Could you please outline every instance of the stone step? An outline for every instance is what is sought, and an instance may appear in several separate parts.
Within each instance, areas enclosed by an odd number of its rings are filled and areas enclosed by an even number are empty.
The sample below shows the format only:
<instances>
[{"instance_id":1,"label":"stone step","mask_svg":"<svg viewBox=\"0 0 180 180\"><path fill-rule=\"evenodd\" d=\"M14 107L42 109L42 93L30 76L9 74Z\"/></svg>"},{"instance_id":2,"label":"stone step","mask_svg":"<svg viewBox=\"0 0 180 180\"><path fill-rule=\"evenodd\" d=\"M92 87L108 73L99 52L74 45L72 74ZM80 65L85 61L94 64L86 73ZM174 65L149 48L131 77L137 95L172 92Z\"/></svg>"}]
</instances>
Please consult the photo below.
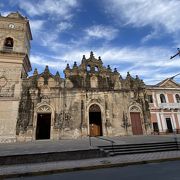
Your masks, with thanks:
<instances>
[{"instance_id":1,"label":"stone step","mask_svg":"<svg viewBox=\"0 0 180 180\"><path fill-rule=\"evenodd\" d=\"M178 143L176 142L171 141L169 142L162 142L148 143L133 144L129 144L115 145L114 143L113 147L115 148L119 148L119 147L123 148L127 148L130 147L128 148L135 147L146 147L155 146L168 145L173 144L171 145L176 144ZM97 146L104 149L112 148L111 147L113 146L111 145L107 145L105 146Z\"/></svg>"},{"instance_id":2,"label":"stone step","mask_svg":"<svg viewBox=\"0 0 180 180\"><path fill-rule=\"evenodd\" d=\"M167 146L156 146L145 148L140 147L126 148L121 148L123 149L119 148L113 148L106 150L108 149L104 149L105 152L111 152L111 151L115 152L119 152L130 151L128 152L133 151L147 150L154 149L160 149L173 148L177 149L177 145L171 145Z\"/></svg>"},{"instance_id":3,"label":"stone step","mask_svg":"<svg viewBox=\"0 0 180 180\"><path fill-rule=\"evenodd\" d=\"M143 150L133 151L129 151L117 152L119 151L115 152L109 152L108 155L111 156L122 155L133 154L148 153L158 152L171 151L176 151L177 149L178 148L174 148L170 147L172 148L160 149L153 149Z\"/></svg>"},{"instance_id":4,"label":"stone step","mask_svg":"<svg viewBox=\"0 0 180 180\"><path fill-rule=\"evenodd\" d=\"M110 156L120 155L129 154L147 153L152 152L171 151L178 150L178 146L177 142L161 142L159 143L154 143L136 144L119 145L109 146L99 146L99 148Z\"/></svg>"}]
</instances>

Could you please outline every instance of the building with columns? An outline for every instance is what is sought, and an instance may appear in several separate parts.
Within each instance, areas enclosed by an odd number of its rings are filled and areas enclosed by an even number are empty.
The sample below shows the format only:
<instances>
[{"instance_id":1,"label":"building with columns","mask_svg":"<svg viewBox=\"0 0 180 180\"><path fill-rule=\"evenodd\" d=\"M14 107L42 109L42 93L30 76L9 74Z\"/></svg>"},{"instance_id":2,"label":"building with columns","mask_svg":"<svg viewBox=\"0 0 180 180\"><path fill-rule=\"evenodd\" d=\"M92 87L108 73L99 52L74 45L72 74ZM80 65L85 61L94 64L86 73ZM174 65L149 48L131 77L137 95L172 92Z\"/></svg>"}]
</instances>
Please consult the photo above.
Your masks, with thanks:
<instances>
[{"instance_id":1,"label":"building with columns","mask_svg":"<svg viewBox=\"0 0 180 180\"><path fill-rule=\"evenodd\" d=\"M154 132L159 134L174 133L172 132L180 133L179 128L180 130L180 85L171 78L167 78L161 82L156 85L150 86L146 86L147 90L149 104L150 108L151 116L151 120Z\"/></svg>"},{"instance_id":2,"label":"building with columns","mask_svg":"<svg viewBox=\"0 0 180 180\"><path fill-rule=\"evenodd\" d=\"M31 71L31 66L29 58L30 44L32 37L28 19L18 13L11 13L5 17L0 16L0 108L0 142L32 141L46 139L65 139L80 138L90 136L108 136L135 135L150 134L151 132L149 105L147 101L145 85L138 76L133 77L128 73L124 80L116 69L112 70L110 66L105 67L100 57L96 58L92 51L88 57L83 56L81 63L79 65L75 62L67 66L64 70L64 77L60 77L59 72L52 74L47 65L42 73L35 69L33 75L29 77L27 72Z\"/></svg>"}]
</instances>

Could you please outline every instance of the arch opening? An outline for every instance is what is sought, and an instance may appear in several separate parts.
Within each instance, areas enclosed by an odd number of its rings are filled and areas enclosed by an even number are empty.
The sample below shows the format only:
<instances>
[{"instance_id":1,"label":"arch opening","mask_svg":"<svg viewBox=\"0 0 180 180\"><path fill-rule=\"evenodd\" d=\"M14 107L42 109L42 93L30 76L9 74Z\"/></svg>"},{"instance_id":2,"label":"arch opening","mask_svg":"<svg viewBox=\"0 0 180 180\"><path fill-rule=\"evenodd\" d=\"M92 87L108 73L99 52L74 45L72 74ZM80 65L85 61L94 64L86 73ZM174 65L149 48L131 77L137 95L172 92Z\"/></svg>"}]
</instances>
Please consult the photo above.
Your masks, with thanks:
<instances>
[{"instance_id":1,"label":"arch opening","mask_svg":"<svg viewBox=\"0 0 180 180\"><path fill-rule=\"evenodd\" d=\"M12 50L14 45L14 43L13 38L9 37L5 39L4 44L4 50Z\"/></svg>"},{"instance_id":2,"label":"arch opening","mask_svg":"<svg viewBox=\"0 0 180 180\"><path fill-rule=\"evenodd\" d=\"M50 139L51 122L51 113L38 113L37 116L36 134L36 140Z\"/></svg>"},{"instance_id":3,"label":"arch opening","mask_svg":"<svg viewBox=\"0 0 180 180\"><path fill-rule=\"evenodd\" d=\"M100 107L96 104L94 104L90 106L89 111L89 128L90 136L100 136L104 135L102 133L102 122L101 111Z\"/></svg>"},{"instance_id":4,"label":"arch opening","mask_svg":"<svg viewBox=\"0 0 180 180\"><path fill-rule=\"evenodd\" d=\"M86 69L89 73L91 70L91 66L89 65L87 65Z\"/></svg>"},{"instance_id":5,"label":"arch opening","mask_svg":"<svg viewBox=\"0 0 180 180\"><path fill-rule=\"evenodd\" d=\"M98 72L99 70L98 66L95 66L95 72Z\"/></svg>"}]
</instances>

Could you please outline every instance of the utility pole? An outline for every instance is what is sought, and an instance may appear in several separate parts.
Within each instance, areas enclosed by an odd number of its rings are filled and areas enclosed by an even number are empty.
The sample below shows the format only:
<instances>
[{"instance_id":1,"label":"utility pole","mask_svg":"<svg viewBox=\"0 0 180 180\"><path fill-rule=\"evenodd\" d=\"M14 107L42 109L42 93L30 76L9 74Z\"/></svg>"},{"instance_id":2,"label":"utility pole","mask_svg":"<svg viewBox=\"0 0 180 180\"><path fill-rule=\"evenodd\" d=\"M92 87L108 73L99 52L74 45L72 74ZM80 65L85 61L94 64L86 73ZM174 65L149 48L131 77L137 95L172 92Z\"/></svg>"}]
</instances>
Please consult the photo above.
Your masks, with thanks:
<instances>
[{"instance_id":1,"label":"utility pole","mask_svg":"<svg viewBox=\"0 0 180 180\"><path fill-rule=\"evenodd\" d=\"M172 59L178 55L180 56L180 49L178 48L177 47L178 52L173 56L170 57L170 59Z\"/></svg>"}]
</instances>

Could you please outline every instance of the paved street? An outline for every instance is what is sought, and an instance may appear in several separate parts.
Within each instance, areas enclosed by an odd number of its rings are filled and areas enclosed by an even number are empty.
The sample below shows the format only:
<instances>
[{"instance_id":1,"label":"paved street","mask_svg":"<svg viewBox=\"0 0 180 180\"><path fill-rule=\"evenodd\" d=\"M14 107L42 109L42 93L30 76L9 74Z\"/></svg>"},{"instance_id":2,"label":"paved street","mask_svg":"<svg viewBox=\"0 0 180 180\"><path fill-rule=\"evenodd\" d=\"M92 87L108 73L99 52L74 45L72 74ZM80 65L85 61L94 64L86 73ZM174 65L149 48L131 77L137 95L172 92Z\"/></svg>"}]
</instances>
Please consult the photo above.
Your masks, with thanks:
<instances>
[{"instance_id":1,"label":"paved street","mask_svg":"<svg viewBox=\"0 0 180 180\"><path fill-rule=\"evenodd\" d=\"M158 163L153 163L141 165L133 165L124 167L114 168L101 169L84 171L69 172L67 173L56 174L41 176L29 177L15 178L11 180L15 180L21 179L28 180L32 180L36 179L41 180L47 180L49 179L54 180L58 179L63 180L73 180L71 179L77 180L75 179L81 180L85 180L83 179L90 180L102 179L105 180L133 180L131 179L140 180L169 180L179 180L180 178L180 161L172 161L168 162Z\"/></svg>"}]
</instances>

